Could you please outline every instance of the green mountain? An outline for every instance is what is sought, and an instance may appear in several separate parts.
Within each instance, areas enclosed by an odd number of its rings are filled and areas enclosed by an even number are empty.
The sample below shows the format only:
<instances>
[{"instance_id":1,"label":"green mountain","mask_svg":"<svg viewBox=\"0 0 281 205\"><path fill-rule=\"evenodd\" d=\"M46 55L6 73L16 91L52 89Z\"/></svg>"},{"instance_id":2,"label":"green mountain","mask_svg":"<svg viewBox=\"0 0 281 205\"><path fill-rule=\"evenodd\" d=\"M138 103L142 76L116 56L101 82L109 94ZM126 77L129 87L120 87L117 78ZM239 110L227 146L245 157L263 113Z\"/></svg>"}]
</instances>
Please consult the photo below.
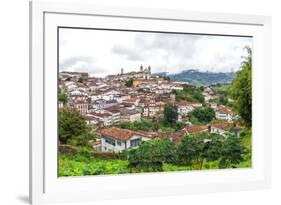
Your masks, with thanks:
<instances>
[{"instance_id":1,"label":"green mountain","mask_svg":"<svg viewBox=\"0 0 281 205\"><path fill-rule=\"evenodd\" d=\"M174 81L183 82L187 82L194 85L205 86L213 85L218 84L230 84L234 78L235 78L236 74L235 72L224 72L226 73L220 72L204 72L192 69L193 70L185 70L179 73L175 74L167 74L173 82Z\"/></svg>"}]
</instances>

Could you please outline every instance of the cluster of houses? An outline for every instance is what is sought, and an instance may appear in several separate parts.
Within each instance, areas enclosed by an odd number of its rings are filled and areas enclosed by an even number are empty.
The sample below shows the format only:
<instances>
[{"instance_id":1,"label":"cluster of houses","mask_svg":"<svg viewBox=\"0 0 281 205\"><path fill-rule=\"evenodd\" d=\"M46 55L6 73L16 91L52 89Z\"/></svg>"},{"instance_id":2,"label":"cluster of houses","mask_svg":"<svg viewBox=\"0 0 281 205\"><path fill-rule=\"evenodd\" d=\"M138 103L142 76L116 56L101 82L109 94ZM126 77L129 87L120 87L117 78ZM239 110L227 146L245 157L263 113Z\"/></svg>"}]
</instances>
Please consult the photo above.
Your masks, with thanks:
<instances>
[{"instance_id":1,"label":"cluster of houses","mask_svg":"<svg viewBox=\"0 0 281 205\"><path fill-rule=\"evenodd\" d=\"M176 97L173 91L175 90L179 91L183 90L183 85L179 83L171 82L158 75L152 74L150 65L146 69L141 65L139 71L129 72L125 73L123 67L119 74L107 76L103 78L92 77L88 73L76 72L68 72L64 71L59 73L59 90L67 95L67 104L59 103L59 109L65 106L77 109L80 113L86 117L87 123L95 125L98 136L96 141L93 145L96 150L101 151L108 151L119 152L125 149L136 147L143 141L149 140L158 137L167 137L177 144L182 136L196 132L217 132L223 134L231 129L238 135L240 130L233 127L233 122L237 117L230 108L210 103L209 106L215 110L216 118L223 122L207 126L192 125L187 117L188 113L196 108L203 107L202 103L197 103L185 101L176 102ZM178 110L178 121L186 123L187 126L182 130L175 132L138 132L114 127L114 125L126 122L132 122L139 121L143 119L150 119L154 120L163 116L164 108L165 104L172 104L176 106ZM206 87L203 93L206 103L215 97L214 93L211 88ZM126 81L133 79L132 85L127 86Z\"/></svg>"}]
</instances>

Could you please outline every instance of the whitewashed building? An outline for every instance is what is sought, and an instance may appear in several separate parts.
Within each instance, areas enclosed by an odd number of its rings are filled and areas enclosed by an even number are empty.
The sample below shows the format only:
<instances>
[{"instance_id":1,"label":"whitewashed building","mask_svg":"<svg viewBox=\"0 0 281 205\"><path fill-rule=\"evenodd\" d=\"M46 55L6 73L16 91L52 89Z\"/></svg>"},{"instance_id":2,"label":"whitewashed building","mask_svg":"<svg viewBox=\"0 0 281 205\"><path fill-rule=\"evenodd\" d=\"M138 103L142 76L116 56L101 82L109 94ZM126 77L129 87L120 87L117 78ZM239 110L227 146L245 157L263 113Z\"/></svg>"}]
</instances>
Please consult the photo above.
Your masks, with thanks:
<instances>
[{"instance_id":1,"label":"whitewashed building","mask_svg":"<svg viewBox=\"0 0 281 205\"><path fill-rule=\"evenodd\" d=\"M140 133L125 129L118 128L112 127L108 127L110 128L105 128L98 131L99 136L101 140L101 150L104 151L109 151L117 153L129 148L136 148L140 145L142 141L146 141L151 139L150 138Z\"/></svg>"}]
</instances>

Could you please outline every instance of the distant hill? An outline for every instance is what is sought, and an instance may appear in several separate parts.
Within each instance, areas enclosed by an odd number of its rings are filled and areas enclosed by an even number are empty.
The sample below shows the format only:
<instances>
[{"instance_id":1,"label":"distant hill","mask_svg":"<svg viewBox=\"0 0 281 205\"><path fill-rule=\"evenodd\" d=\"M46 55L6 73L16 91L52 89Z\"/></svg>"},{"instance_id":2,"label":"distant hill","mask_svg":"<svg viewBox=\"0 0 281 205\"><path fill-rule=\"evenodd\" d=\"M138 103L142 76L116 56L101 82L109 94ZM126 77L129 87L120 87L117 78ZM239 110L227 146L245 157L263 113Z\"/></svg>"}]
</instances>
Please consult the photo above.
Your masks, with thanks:
<instances>
[{"instance_id":1,"label":"distant hill","mask_svg":"<svg viewBox=\"0 0 281 205\"><path fill-rule=\"evenodd\" d=\"M222 84L230 84L234 78L235 78L236 74L235 72L224 72L226 73L220 72L204 72L192 69L193 70L186 70L176 74L166 74L166 76L169 76L172 81L187 82L194 85L205 86L214 85L219 83Z\"/></svg>"}]
</instances>

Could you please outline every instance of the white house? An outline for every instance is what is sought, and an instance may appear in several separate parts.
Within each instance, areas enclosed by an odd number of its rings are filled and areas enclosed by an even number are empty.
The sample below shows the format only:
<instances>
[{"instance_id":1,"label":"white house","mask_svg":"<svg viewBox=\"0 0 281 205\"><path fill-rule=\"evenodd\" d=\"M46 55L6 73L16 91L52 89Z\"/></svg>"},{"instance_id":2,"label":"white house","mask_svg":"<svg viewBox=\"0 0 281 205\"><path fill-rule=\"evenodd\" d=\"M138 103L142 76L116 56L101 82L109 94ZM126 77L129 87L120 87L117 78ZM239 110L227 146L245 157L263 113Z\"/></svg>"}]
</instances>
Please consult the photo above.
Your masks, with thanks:
<instances>
[{"instance_id":1,"label":"white house","mask_svg":"<svg viewBox=\"0 0 281 205\"><path fill-rule=\"evenodd\" d=\"M104 151L121 152L126 149L130 148L134 148L138 147L141 143L142 141L146 141L151 139L150 138L140 133L125 129L118 128L112 127L108 127L110 128L105 128L98 131L99 136L101 140L101 150Z\"/></svg>"},{"instance_id":2,"label":"white house","mask_svg":"<svg viewBox=\"0 0 281 205\"><path fill-rule=\"evenodd\" d=\"M227 132L230 131L232 125L230 124L232 123L224 122L215 122L217 123L212 123L210 126L210 132L213 133L217 133L223 135Z\"/></svg>"},{"instance_id":3,"label":"white house","mask_svg":"<svg viewBox=\"0 0 281 205\"><path fill-rule=\"evenodd\" d=\"M234 124L233 123L225 122L215 122L217 123L212 123L210 126L210 132L213 133L217 133L223 135L224 137L226 133L229 132L233 133L236 136L240 136L240 134L242 127Z\"/></svg>"},{"instance_id":4,"label":"white house","mask_svg":"<svg viewBox=\"0 0 281 205\"><path fill-rule=\"evenodd\" d=\"M225 120L229 122L233 122L234 118L235 120L235 116L234 114L231 110L231 109L221 105L219 106L218 106L215 112L215 115L217 119L221 120Z\"/></svg>"},{"instance_id":5,"label":"white house","mask_svg":"<svg viewBox=\"0 0 281 205\"><path fill-rule=\"evenodd\" d=\"M178 113L184 116L185 116L190 112L194 110L195 108L202 107L202 104L200 103L196 103L185 101L181 101L183 102L179 102L177 105Z\"/></svg>"},{"instance_id":6,"label":"white house","mask_svg":"<svg viewBox=\"0 0 281 205\"><path fill-rule=\"evenodd\" d=\"M122 109L121 112L121 122L131 122L140 121L141 119L141 112L137 111L138 110Z\"/></svg>"}]
</instances>

